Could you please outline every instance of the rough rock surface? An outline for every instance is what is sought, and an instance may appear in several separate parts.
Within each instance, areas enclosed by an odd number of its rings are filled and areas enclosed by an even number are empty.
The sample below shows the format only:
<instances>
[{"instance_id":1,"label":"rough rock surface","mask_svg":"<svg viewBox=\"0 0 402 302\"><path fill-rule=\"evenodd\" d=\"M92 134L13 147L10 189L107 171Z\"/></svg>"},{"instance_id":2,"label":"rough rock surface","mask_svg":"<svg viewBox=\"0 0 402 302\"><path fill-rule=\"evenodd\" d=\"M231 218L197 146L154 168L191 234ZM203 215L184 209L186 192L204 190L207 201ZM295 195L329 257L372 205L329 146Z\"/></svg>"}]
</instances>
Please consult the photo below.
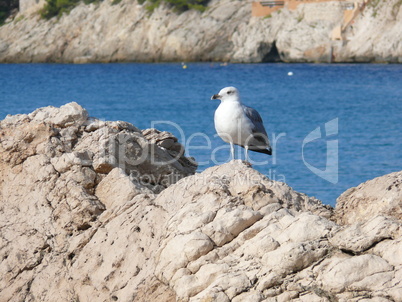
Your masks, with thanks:
<instances>
[{"instance_id":1,"label":"rough rock surface","mask_svg":"<svg viewBox=\"0 0 402 302\"><path fill-rule=\"evenodd\" d=\"M332 34L335 28L344 25L344 5L341 1L301 4L294 10L282 9L272 14L271 18L251 17L251 3L246 1L212 0L205 12L188 11L179 15L167 7L161 6L151 14L134 0L124 0L115 6L108 0L89 5L80 4L67 15L47 21L40 19L37 13L30 10L19 13L12 22L0 27L0 62L72 62L76 63L130 61L207 61L260 62L280 60L290 62L401 62L402 54L402 7L399 0L373 1L374 5L368 5L342 33L342 41L331 40Z\"/></svg>"},{"instance_id":2,"label":"rough rock surface","mask_svg":"<svg viewBox=\"0 0 402 302\"><path fill-rule=\"evenodd\" d=\"M400 218L383 215L361 216L360 221L344 225L334 222L333 209L317 200L295 191L285 184L270 180L240 161L234 161L182 178L175 183L144 182L140 177L147 174L156 176L173 171L182 176L193 173L195 166L182 166L176 159L176 164L166 164L167 168L145 164L129 176L128 171L136 167L135 162L148 143L158 148L161 159L172 158L171 153L156 144L172 138L169 134L153 130L143 131L154 140L148 141L134 125L122 122L102 122L88 118L87 112L74 102L58 108L42 108L28 115L10 116L0 122L0 189L0 301L226 301L402 301L402 224ZM110 148L117 140L125 156L131 159L122 166L116 160L119 148ZM383 200L374 196L366 206L374 211ZM389 175L374 181L388 183ZM342 212L337 212L338 221L342 222Z\"/></svg>"},{"instance_id":3,"label":"rough rock surface","mask_svg":"<svg viewBox=\"0 0 402 302\"><path fill-rule=\"evenodd\" d=\"M59 108L51 107L41 108L28 115L7 116L0 124L0 272L0 301L73 301L78 296L86 296L86 284L102 293L106 284L102 272L108 272L109 266L116 268L127 266L122 274L132 277L119 282L119 273L112 279L118 283L106 285L113 291L128 286L139 287L143 274L139 272L149 252L140 249L155 250L158 242L150 242L140 234L140 228L158 235L162 230L153 229L164 214L162 210L152 207L148 215L147 210L155 192L159 192L179 179L195 172L196 165L181 154L174 154L146 139L136 127L126 122L107 122L88 117L88 112L76 103L69 103ZM108 243L110 256L100 251L98 238L109 235L112 240ZM81 257L85 257L91 254L82 250L86 248L97 254L75 270L74 262ZM166 289L159 283L147 283L147 286L155 287L155 292L161 291L165 295ZM127 225L134 230L121 237L116 235ZM129 249L126 244L143 240L143 248L135 244ZM79 294L74 292L80 283ZM101 294L90 294L91 299ZM133 284L129 283L130 278L134 279ZM95 277L95 270L100 273ZM135 205L137 199L142 201ZM136 221L133 226L131 218ZM119 297L125 294L121 291Z\"/></svg>"},{"instance_id":4,"label":"rough rock surface","mask_svg":"<svg viewBox=\"0 0 402 302\"><path fill-rule=\"evenodd\" d=\"M335 218L338 223L343 224L351 224L365 221L378 215L392 216L399 220L402 220L402 172L396 172L370 180L356 187L348 189L338 198L335 211ZM374 207L371 205L373 204L377 205Z\"/></svg>"}]
</instances>

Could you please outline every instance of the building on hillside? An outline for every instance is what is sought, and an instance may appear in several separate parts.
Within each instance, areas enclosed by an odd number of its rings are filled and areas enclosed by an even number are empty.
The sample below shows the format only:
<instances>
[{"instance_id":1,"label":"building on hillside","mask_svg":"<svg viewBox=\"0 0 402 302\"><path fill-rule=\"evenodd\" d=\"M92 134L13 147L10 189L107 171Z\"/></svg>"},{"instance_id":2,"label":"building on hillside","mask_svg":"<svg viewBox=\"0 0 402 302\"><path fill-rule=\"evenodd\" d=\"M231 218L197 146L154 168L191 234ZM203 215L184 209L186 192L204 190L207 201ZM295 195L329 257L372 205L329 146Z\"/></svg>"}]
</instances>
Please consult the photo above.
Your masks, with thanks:
<instances>
[{"instance_id":1,"label":"building on hillside","mask_svg":"<svg viewBox=\"0 0 402 302\"><path fill-rule=\"evenodd\" d=\"M257 17L263 17L271 15L274 12L284 7L284 5L285 1L278 1L273 0L269 1L253 1L252 4L252 16Z\"/></svg>"},{"instance_id":2,"label":"building on hillside","mask_svg":"<svg viewBox=\"0 0 402 302\"><path fill-rule=\"evenodd\" d=\"M343 40L342 35L345 30L353 21L359 13L363 10L365 6L370 0L270 0L266 1L256 1L252 2L252 17L265 17L269 16L273 13L285 7L290 10L296 10L299 4L307 4L329 2L341 2L343 10L343 19L342 24L340 24L333 29L332 36L332 40Z\"/></svg>"},{"instance_id":3,"label":"building on hillside","mask_svg":"<svg viewBox=\"0 0 402 302\"><path fill-rule=\"evenodd\" d=\"M274 12L285 7L289 9L289 10L293 10L297 9L298 5L303 4L314 3L331 2L335 1L340 2L345 2L345 11L352 11L357 9L361 9L369 0L269 0L265 1L252 1L252 16L257 17L265 17L270 15ZM348 16L353 14L349 12Z\"/></svg>"}]
</instances>

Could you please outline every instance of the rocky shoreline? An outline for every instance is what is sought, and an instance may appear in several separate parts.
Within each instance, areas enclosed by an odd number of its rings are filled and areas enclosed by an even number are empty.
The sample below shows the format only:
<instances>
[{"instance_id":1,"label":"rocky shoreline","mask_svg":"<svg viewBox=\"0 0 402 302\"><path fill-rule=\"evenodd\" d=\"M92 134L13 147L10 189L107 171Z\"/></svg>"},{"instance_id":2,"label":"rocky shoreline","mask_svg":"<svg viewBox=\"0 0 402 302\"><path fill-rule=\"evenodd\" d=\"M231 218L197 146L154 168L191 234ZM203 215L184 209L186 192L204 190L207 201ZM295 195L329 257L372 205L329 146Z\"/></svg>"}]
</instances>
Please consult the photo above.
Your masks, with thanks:
<instances>
[{"instance_id":1,"label":"rocky shoreline","mask_svg":"<svg viewBox=\"0 0 402 302\"><path fill-rule=\"evenodd\" d=\"M28 9L16 15L13 21L0 27L0 62L6 63L41 62L79 63L102 62L146 62L219 61L238 63L279 62L351 62L402 63L402 9L399 0L385 1L376 6L368 6L334 39L334 29L342 25L344 19L342 2L336 1L317 3L300 4L296 10L283 9L275 12L268 18L251 16L251 3L242 1L212 0L205 12L189 11L179 14L162 5L150 14L143 6L132 0L123 0L117 4L107 1L86 5L82 3L59 19L55 17L50 20L41 19L36 9Z\"/></svg>"},{"instance_id":2,"label":"rocky shoreline","mask_svg":"<svg viewBox=\"0 0 402 302\"><path fill-rule=\"evenodd\" d=\"M402 297L402 223L401 219L402 187L402 171L376 178L349 190L340 196L335 209L293 189L281 182L272 181L240 161L234 161L197 173L194 159L185 157L183 148L171 134L152 129L142 131L127 122L106 122L90 118L86 110L76 103L69 103L59 108L51 107L41 108L28 115L9 116L0 122L0 275L0 301L234 301L400 301Z\"/></svg>"}]
</instances>

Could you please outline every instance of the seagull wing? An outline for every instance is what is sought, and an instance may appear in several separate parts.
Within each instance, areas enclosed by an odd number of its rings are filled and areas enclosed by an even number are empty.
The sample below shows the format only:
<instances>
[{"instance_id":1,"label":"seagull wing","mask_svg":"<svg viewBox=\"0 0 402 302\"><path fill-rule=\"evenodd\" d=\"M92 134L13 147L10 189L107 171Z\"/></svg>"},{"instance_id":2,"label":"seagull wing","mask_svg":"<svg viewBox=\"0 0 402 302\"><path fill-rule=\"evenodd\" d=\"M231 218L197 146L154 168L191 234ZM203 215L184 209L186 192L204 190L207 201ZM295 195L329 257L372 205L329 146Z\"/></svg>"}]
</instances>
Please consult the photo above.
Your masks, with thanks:
<instances>
[{"instance_id":1,"label":"seagull wing","mask_svg":"<svg viewBox=\"0 0 402 302\"><path fill-rule=\"evenodd\" d=\"M243 105L243 110L248 119L251 121L252 126L251 131L252 129L252 133L254 140L254 144L252 139L249 143L252 143L250 150L254 150L253 145L259 149L263 146L266 148L270 149L270 143L261 117L259 113L253 108Z\"/></svg>"},{"instance_id":2,"label":"seagull wing","mask_svg":"<svg viewBox=\"0 0 402 302\"><path fill-rule=\"evenodd\" d=\"M259 113L253 108L243 105L243 110L247 117L249 118L252 123L252 132L255 133L259 133L264 135L267 136L267 134L261 117Z\"/></svg>"}]
</instances>

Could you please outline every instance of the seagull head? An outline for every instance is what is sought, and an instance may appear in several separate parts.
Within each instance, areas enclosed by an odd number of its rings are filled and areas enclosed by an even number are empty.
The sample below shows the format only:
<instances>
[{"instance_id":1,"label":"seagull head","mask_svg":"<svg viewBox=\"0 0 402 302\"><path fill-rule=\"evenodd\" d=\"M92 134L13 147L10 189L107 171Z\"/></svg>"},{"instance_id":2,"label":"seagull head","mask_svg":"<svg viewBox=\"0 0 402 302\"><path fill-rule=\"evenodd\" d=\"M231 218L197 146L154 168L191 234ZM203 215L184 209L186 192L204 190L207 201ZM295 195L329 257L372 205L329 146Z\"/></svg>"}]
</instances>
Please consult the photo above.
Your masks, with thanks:
<instances>
[{"instance_id":1,"label":"seagull head","mask_svg":"<svg viewBox=\"0 0 402 302\"><path fill-rule=\"evenodd\" d=\"M237 88L233 87L226 87L222 89L221 89L219 93L212 96L211 99L211 100L218 99L222 101L222 102L227 101L232 101L239 102L240 100L239 92Z\"/></svg>"}]
</instances>

